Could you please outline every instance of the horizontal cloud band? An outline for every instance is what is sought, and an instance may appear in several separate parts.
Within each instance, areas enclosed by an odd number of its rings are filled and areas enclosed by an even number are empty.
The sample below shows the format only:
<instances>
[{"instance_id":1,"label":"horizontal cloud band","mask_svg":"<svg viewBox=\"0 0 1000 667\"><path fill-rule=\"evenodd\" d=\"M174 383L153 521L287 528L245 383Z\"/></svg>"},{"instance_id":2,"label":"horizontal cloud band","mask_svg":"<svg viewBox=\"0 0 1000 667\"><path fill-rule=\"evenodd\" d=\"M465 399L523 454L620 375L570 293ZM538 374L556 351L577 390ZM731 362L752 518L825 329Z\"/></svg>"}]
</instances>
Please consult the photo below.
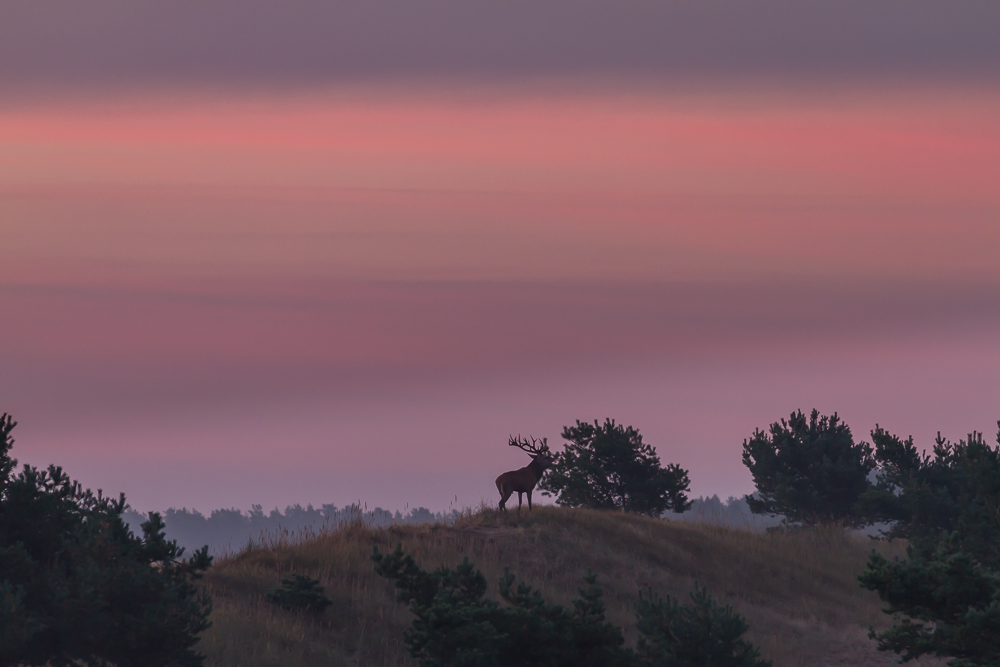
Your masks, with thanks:
<instances>
[{"instance_id":1,"label":"horizontal cloud band","mask_svg":"<svg viewBox=\"0 0 1000 667\"><path fill-rule=\"evenodd\" d=\"M768 76L789 77L901 77L1000 80L1000 41L996 37L1000 5L990 1L948 2L941 0L800 0L689 2L582 2L566 0L529 0L474 2L272 2L233 0L135 3L116 0L70 3L43 0L0 5L0 88L13 89L223 86L282 88L384 79L453 77L477 79L583 76L678 78Z\"/></svg>"}]
</instances>

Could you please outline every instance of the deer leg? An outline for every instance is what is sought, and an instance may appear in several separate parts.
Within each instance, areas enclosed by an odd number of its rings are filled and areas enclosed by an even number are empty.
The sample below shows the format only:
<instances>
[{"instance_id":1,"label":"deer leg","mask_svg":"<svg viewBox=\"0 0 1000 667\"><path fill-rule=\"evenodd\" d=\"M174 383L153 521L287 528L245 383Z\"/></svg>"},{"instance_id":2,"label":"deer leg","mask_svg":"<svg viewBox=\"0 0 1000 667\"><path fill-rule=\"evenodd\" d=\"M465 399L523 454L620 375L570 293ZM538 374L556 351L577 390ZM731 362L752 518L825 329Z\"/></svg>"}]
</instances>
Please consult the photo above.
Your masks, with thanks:
<instances>
[{"instance_id":1,"label":"deer leg","mask_svg":"<svg viewBox=\"0 0 1000 667\"><path fill-rule=\"evenodd\" d=\"M505 505L507 501L510 497L512 493L512 491L500 489L501 498L499 504L499 510L506 511Z\"/></svg>"},{"instance_id":2,"label":"deer leg","mask_svg":"<svg viewBox=\"0 0 1000 667\"><path fill-rule=\"evenodd\" d=\"M527 492L527 499L529 508L529 512L531 510L532 506L532 491L530 490L528 491Z\"/></svg>"},{"instance_id":3,"label":"deer leg","mask_svg":"<svg viewBox=\"0 0 1000 667\"><path fill-rule=\"evenodd\" d=\"M518 508L518 512L519 514L523 503L523 499L522 494L524 492L518 491L518 499L519 503Z\"/></svg>"}]
</instances>

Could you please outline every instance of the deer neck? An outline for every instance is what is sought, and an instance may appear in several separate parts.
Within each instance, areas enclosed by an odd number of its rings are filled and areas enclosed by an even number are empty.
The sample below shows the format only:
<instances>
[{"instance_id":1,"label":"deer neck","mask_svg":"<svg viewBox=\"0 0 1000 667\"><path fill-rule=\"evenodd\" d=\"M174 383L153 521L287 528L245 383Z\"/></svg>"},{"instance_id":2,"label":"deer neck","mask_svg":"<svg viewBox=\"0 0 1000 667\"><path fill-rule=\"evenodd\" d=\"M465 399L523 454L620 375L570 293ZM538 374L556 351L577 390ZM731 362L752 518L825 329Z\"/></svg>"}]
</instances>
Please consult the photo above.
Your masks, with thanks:
<instances>
[{"instance_id":1,"label":"deer neck","mask_svg":"<svg viewBox=\"0 0 1000 667\"><path fill-rule=\"evenodd\" d=\"M526 468L537 478L535 479L540 479L545 470L545 466L535 458Z\"/></svg>"}]
</instances>

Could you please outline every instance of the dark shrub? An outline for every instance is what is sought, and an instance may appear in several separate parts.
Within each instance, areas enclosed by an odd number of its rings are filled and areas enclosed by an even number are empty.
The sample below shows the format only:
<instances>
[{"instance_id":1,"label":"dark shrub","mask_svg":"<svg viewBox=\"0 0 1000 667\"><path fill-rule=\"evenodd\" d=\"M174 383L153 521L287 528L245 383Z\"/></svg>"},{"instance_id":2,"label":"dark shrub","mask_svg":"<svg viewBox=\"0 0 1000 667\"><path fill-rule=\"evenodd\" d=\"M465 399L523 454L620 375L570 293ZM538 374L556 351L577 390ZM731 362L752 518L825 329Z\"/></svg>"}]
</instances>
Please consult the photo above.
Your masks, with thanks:
<instances>
[{"instance_id":1,"label":"dark shrub","mask_svg":"<svg viewBox=\"0 0 1000 667\"><path fill-rule=\"evenodd\" d=\"M690 505L687 495L690 485L687 471L674 464L662 467L654 449L644 442L638 430L617 424L608 418L602 426L597 420L593 424L577 421L575 426L564 428L562 437L567 441L562 452L556 453L551 468L539 485L546 494L555 494L558 506L615 509L657 517L669 510L680 513L686 511Z\"/></svg>"},{"instance_id":2,"label":"dark shrub","mask_svg":"<svg viewBox=\"0 0 1000 667\"><path fill-rule=\"evenodd\" d=\"M767 432L758 430L743 443L743 462L750 471L757 489L757 493L744 498L755 514L782 515L789 521L808 525L837 523L848 526L866 525L871 520L859 509L859 498L872 486L868 478L875 465L872 447L865 442L855 443L849 427L835 414L821 417L814 409L808 419L799 411L791 414L788 420L773 423Z\"/></svg>"},{"instance_id":3,"label":"dark shrub","mask_svg":"<svg viewBox=\"0 0 1000 667\"><path fill-rule=\"evenodd\" d=\"M165 538L161 516L153 512L143 526L143 537L135 537L121 517L127 506L123 495L114 499L86 490L54 465L44 472L25 465L19 475L12 474L17 463L9 455L15 423L6 413L0 419L0 665L39 665L112 664L122 667L198 667L204 658L193 649L199 633L209 626L210 598L194 582L212 562L205 546L186 561L181 558L184 550Z\"/></svg>"},{"instance_id":4,"label":"dark shrub","mask_svg":"<svg viewBox=\"0 0 1000 667\"><path fill-rule=\"evenodd\" d=\"M280 588L269 591L266 595L267 599L287 610L306 610L321 615L332 603L330 599L324 595L324 588L320 584L319 580L300 574L292 573L290 577L282 579Z\"/></svg>"}]
</instances>

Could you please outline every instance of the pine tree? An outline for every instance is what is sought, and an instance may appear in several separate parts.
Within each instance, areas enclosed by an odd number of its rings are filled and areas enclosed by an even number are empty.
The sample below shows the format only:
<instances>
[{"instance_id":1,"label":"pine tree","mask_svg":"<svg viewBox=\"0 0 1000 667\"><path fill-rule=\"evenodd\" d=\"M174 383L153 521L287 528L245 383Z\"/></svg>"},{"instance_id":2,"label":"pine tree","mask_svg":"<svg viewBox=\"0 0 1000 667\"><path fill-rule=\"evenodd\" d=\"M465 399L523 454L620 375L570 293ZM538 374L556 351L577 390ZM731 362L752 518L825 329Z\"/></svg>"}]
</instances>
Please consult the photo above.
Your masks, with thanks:
<instances>
[{"instance_id":1,"label":"pine tree","mask_svg":"<svg viewBox=\"0 0 1000 667\"><path fill-rule=\"evenodd\" d=\"M892 651L909 660L927 654L953 658L954 667L991 666L1000 664L1000 541L997 537L997 509L1000 505L1000 447L989 446L976 431L954 445L938 435L931 455L918 453L911 437L905 441L877 427L872 434L880 467L876 487L866 496L872 516L891 523L886 535L908 539L907 558L889 560L873 551L865 572L859 577L863 587L878 592L887 613L903 617L892 628L880 633L871 632L881 650Z\"/></svg>"},{"instance_id":2,"label":"pine tree","mask_svg":"<svg viewBox=\"0 0 1000 667\"><path fill-rule=\"evenodd\" d=\"M680 513L691 507L687 495L690 485L687 471L672 463L663 468L654 449L643 441L640 432L631 426L625 427L608 418L602 426L596 419L593 424L577 421L575 426L564 428L562 437L567 441L562 452L556 453L550 470L539 484L544 493L557 495L556 503L561 506L619 510L658 517L668 510Z\"/></svg>"},{"instance_id":3,"label":"pine tree","mask_svg":"<svg viewBox=\"0 0 1000 667\"><path fill-rule=\"evenodd\" d=\"M162 518L154 512L143 526L143 537L136 537L121 518L127 506L123 495L116 499L84 489L54 465L43 471L27 465L15 476L16 461L9 456L15 422L6 413L0 419L0 665L45 665L56 667L83 664L112 664L122 667L200 667L204 658L194 650L200 632L207 628L211 601L195 582L212 562L206 546L184 561L183 550L165 537Z\"/></svg>"},{"instance_id":4,"label":"pine tree","mask_svg":"<svg viewBox=\"0 0 1000 667\"><path fill-rule=\"evenodd\" d=\"M807 420L801 411L792 413L789 419L771 424L768 432L757 430L743 444L743 462L750 471L757 489L756 494L744 497L751 510L755 514L782 515L790 522L800 522L807 525L837 523L847 526L859 526L869 523L869 518L859 508L859 499L871 486L868 476L875 466L872 447L865 442L855 443L849 427L835 414L821 417L816 409Z\"/></svg>"}]
</instances>

